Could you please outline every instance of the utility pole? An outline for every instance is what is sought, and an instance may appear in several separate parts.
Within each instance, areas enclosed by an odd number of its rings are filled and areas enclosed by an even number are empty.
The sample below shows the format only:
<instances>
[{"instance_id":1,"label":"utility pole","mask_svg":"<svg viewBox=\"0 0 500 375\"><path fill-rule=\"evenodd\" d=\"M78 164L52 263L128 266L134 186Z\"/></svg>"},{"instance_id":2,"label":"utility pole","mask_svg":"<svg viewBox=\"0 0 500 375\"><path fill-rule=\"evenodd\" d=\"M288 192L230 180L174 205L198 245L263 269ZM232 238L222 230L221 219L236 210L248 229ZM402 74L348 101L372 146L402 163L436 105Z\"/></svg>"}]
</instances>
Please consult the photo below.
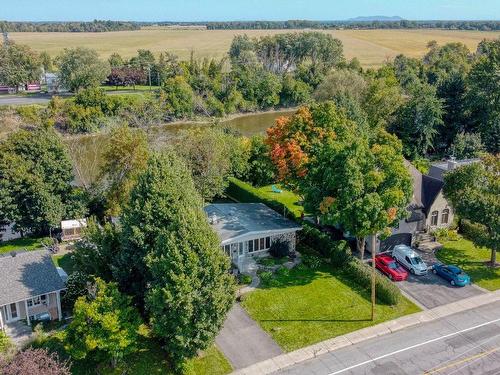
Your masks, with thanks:
<instances>
[{"instance_id":1,"label":"utility pole","mask_svg":"<svg viewBox=\"0 0 500 375\"><path fill-rule=\"evenodd\" d=\"M148 65L149 85L149 91L152 91L151 78L151 67L152 66Z\"/></svg>"}]
</instances>

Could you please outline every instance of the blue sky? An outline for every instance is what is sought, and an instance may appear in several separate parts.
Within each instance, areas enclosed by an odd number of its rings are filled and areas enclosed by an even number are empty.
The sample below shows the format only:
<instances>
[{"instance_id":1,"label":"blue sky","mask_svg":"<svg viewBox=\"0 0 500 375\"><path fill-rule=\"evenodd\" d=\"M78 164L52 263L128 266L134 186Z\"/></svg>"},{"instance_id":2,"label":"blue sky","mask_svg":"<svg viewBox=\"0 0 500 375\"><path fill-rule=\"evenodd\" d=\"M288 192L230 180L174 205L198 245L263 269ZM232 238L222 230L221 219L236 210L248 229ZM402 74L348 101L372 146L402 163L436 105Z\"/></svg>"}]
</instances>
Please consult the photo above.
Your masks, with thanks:
<instances>
[{"instance_id":1,"label":"blue sky","mask_svg":"<svg viewBox=\"0 0 500 375\"><path fill-rule=\"evenodd\" d=\"M300 19L325 20L340 20L358 16L381 15L392 16L396 15L408 19L500 19L500 0L0 0L0 20L31 20L35 21L60 20L82 20L103 19L149 21L200 21L223 20L256 20L260 19L273 20Z\"/></svg>"}]
</instances>

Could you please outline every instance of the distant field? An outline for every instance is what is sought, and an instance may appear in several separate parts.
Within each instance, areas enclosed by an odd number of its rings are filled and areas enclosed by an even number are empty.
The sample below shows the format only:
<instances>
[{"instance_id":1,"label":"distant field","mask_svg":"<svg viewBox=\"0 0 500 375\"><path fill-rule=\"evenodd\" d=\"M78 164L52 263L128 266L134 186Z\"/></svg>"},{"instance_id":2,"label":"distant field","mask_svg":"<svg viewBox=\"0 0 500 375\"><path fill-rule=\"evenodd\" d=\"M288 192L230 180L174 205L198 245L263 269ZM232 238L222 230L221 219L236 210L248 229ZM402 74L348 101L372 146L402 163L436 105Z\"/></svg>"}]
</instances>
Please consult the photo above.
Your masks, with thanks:
<instances>
[{"instance_id":1,"label":"distant field","mask_svg":"<svg viewBox=\"0 0 500 375\"><path fill-rule=\"evenodd\" d=\"M129 31L98 33L10 33L10 38L19 43L27 44L36 50L41 51L46 50L52 55L58 54L62 49L67 47L84 46L95 49L104 57L108 57L111 53L116 52L127 58L135 54L136 50L141 48L150 50L156 53L168 51L178 55L182 59L188 58L193 50L197 57L223 57L227 52L234 35L247 34L252 37L287 32L295 30L217 30L179 29L163 28L157 27L144 29L137 31ZM500 37L500 32L460 31L428 29L424 30L340 30L324 31L343 41L345 54L347 58L357 57L365 67L373 67L377 66L401 53L415 57L424 55L428 41L435 40L440 44L448 42L463 42L473 51L481 40Z\"/></svg>"}]
</instances>

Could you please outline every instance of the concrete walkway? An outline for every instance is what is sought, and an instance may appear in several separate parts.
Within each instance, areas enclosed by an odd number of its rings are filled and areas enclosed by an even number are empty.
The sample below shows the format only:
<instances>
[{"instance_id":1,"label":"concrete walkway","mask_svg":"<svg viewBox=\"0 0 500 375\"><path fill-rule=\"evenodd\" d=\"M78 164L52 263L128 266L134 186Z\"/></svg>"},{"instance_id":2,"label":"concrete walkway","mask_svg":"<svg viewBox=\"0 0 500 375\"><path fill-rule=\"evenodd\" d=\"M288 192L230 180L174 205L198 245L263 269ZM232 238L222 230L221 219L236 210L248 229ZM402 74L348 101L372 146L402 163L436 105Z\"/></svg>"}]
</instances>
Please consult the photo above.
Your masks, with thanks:
<instances>
[{"instance_id":1,"label":"concrete walkway","mask_svg":"<svg viewBox=\"0 0 500 375\"><path fill-rule=\"evenodd\" d=\"M229 313L223 328L215 340L217 346L223 353L232 365L234 369L240 369L279 355L283 353L281 349L272 339L268 334L261 329L258 325L246 312L239 304L235 304Z\"/></svg>"},{"instance_id":2,"label":"concrete walkway","mask_svg":"<svg viewBox=\"0 0 500 375\"><path fill-rule=\"evenodd\" d=\"M292 352L280 355L242 369L235 371L234 374L257 375L269 374L299 363L316 357L319 355L331 352L373 338L393 333L410 327L414 327L420 324L436 320L448 316L495 302L500 301L500 290L483 294L417 313L409 315L390 321L369 327L324 341Z\"/></svg>"},{"instance_id":3,"label":"concrete walkway","mask_svg":"<svg viewBox=\"0 0 500 375\"><path fill-rule=\"evenodd\" d=\"M11 323L7 323L5 328L5 332L10 338L15 345L19 348L21 348L31 340L33 336L33 332L31 327L24 323L24 321L19 321Z\"/></svg>"}]
</instances>

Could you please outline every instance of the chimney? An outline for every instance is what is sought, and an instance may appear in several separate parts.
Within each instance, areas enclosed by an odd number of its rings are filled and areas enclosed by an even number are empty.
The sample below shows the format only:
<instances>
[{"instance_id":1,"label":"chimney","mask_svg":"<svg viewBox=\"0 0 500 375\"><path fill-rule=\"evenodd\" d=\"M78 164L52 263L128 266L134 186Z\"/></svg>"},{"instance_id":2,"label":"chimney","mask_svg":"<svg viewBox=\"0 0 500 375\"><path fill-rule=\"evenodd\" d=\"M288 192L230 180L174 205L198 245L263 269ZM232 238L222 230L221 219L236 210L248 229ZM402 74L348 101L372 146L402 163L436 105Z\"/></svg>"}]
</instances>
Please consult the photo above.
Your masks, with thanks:
<instances>
[{"instance_id":1,"label":"chimney","mask_svg":"<svg viewBox=\"0 0 500 375\"><path fill-rule=\"evenodd\" d=\"M447 170L449 171L455 169L458 165L457 161L456 161L455 157L450 157L450 158L447 163Z\"/></svg>"},{"instance_id":2,"label":"chimney","mask_svg":"<svg viewBox=\"0 0 500 375\"><path fill-rule=\"evenodd\" d=\"M210 225L211 223L212 225L217 223L217 217L215 213L212 213L210 221Z\"/></svg>"}]
</instances>

